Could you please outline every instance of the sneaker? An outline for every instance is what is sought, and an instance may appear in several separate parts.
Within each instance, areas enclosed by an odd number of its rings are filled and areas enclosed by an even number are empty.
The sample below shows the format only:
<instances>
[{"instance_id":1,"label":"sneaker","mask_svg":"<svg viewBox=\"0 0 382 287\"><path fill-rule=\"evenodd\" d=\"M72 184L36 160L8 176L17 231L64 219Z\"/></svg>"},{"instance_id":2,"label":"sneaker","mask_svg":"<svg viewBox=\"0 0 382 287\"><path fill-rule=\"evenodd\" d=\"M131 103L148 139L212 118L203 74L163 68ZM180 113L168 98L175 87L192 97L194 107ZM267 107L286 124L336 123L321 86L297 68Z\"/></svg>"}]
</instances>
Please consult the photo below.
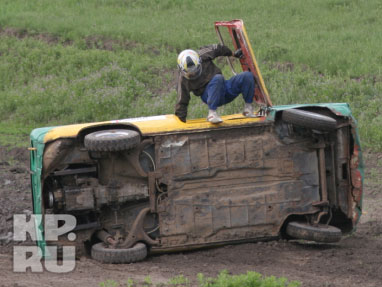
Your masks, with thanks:
<instances>
[{"instance_id":1,"label":"sneaker","mask_svg":"<svg viewBox=\"0 0 382 287\"><path fill-rule=\"evenodd\" d=\"M217 113L216 110L209 110L208 117L207 116L207 121L212 122L210 123L217 124L223 122L222 120Z\"/></svg>"},{"instance_id":2,"label":"sneaker","mask_svg":"<svg viewBox=\"0 0 382 287\"><path fill-rule=\"evenodd\" d=\"M253 107L251 103L245 103L244 109L243 111L243 115L246 117L248 117L253 118L257 116L253 113Z\"/></svg>"}]
</instances>

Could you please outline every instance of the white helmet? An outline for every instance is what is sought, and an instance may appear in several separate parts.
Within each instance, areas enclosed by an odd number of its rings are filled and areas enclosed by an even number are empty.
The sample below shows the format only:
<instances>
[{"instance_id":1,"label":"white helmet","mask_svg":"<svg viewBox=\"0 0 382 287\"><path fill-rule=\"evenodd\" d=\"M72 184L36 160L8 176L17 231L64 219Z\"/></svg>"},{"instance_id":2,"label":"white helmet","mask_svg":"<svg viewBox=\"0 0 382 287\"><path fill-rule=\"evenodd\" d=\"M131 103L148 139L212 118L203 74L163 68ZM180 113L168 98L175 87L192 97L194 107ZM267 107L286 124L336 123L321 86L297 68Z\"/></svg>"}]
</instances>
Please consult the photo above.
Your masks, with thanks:
<instances>
[{"instance_id":1,"label":"white helmet","mask_svg":"<svg viewBox=\"0 0 382 287\"><path fill-rule=\"evenodd\" d=\"M188 79L194 79L200 76L202 69L201 60L198 54L198 53L193 50L188 49L183 51L182 51L179 55L177 60L178 66L183 76Z\"/></svg>"}]
</instances>

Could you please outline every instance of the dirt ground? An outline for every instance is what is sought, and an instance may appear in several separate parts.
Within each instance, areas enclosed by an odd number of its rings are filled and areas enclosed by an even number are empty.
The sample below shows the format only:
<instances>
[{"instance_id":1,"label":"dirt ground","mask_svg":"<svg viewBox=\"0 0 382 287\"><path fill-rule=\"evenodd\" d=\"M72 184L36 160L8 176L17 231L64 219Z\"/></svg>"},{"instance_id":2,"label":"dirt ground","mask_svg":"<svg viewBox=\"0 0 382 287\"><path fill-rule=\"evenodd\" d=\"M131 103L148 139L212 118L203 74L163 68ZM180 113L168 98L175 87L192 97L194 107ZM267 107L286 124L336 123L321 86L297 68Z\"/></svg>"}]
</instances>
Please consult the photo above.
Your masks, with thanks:
<instances>
[{"instance_id":1,"label":"dirt ground","mask_svg":"<svg viewBox=\"0 0 382 287\"><path fill-rule=\"evenodd\" d=\"M112 278L124 287L129 277L141 283L148 274L154 283L167 282L169 278L182 274L194 281L198 273L203 273L207 276L216 276L221 270L226 269L233 274L245 273L247 271L255 271L267 275L284 276L292 280L302 281L302 286L349 287L353 286L374 287L382 285L382 196L381 188L382 168L382 154L365 152L366 178L364 192L364 213L357 230L352 236L345 237L339 244L316 244L288 241L275 241L244 244L191 252L150 256L144 262L122 265L106 265L95 262L85 256L77 261L75 271L65 274L54 274L46 271L42 273L13 273L12 215L21 213L30 214L32 209L31 202L28 153L22 149L9 150L0 146L0 286L99 286L99 283Z\"/></svg>"}]
</instances>

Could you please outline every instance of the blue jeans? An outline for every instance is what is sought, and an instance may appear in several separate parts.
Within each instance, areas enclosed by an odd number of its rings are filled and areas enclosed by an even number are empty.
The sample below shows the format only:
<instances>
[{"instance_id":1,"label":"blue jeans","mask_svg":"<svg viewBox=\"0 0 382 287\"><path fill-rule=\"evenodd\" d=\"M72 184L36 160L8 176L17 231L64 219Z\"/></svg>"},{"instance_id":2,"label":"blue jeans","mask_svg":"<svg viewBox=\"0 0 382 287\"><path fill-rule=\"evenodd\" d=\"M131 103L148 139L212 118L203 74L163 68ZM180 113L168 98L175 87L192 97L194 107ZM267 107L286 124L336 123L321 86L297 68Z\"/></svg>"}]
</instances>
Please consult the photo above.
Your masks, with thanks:
<instances>
[{"instance_id":1,"label":"blue jeans","mask_svg":"<svg viewBox=\"0 0 382 287\"><path fill-rule=\"evenodd\" d=\"M253 74L250 72L244 72L230 78L228 81L224 79L223 75L219 74L215 75L207 85L201 97L202 101L208 105L209 109L214 110L218 107L229 103L235 99L240 93L242 93L245 103L252 103L253 101L255 84Z\"/></svg>"}]
</instances>

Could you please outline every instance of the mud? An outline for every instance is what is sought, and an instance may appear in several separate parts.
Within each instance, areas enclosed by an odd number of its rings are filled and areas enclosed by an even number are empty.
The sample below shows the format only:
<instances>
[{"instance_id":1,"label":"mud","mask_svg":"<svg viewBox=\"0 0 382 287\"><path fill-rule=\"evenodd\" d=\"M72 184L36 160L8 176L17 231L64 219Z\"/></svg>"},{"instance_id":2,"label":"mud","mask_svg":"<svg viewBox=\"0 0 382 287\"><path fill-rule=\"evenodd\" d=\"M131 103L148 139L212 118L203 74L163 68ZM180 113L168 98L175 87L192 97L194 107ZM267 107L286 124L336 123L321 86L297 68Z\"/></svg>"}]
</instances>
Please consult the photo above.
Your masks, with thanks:
<instances>
[{"instance_id":1,"label":"mud","mask_svg":"<svg viewBox=\"0 0 382 287\"><path fill-rule=\"evenodd\" d=\"M0 286L99 286L99 283L111 279L125 287L128 277L142 283L148 274L154 283L167 282L169 278L182 274L195 282L197 273L203 273L207 276L216 276L221 270L226 269L233 274L245 273L247 271L256 271L266 275L284 276L292 280L300 280L303 286L341 287L356 286L370 287L381 286L382 278L382 194L381 190L382 154L365 152L366 175L364 195L364 212L357 230L352 236L345 237L339 244L315 244L296 241L274 241L244 244L190 252L150 256L144 262L122 265L106 265L97 263L85 256L78 260L74 271L67 274L55 274L45 271L41 273L12 273L13 260L12 255L14 243L12 241L12 215L22 213L28 214L32 211L30 188L28 152L22 149L8 149L0 146Z\"/></svg>"}]
</instances>

